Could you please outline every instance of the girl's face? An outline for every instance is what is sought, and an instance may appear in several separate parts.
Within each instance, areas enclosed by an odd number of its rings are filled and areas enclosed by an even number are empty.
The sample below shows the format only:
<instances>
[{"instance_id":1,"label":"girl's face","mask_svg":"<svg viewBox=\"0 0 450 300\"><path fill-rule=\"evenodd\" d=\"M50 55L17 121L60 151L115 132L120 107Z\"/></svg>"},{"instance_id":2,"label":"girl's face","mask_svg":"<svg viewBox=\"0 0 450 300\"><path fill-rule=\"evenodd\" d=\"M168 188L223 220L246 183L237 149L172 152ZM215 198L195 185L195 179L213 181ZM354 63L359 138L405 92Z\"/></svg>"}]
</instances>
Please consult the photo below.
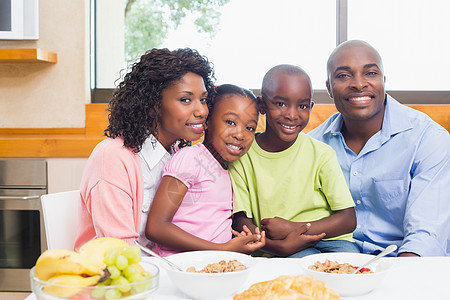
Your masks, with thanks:
<instances>
[{"instance_id":1,"label":"girl's face","mask_svg":"<svg viewBox=\"0 0 450 300\"><path fill-rule=\"evenodd\" d=\"M208 114L207 101L207 91L204 84L203 79L200 75L190 72L177 81L173 83L162 91L161 118L160 125L158 129L158 140L167 150L177 139L184 139L190 141L194 141L199 139L204 131L205 121Z\"/></svg>"},{"instance_id":2,"label":"girl's face","mask_svg":"<svg viewBox=\"0 0 450 300\"><path fill-rule=\"evenodd\" d=\"M233 95L225 95L216 103L208 121L208 130L205 138L214 148L225 161L231 162L235 161L247 152L253 141L259 116L256 103L250 99L244 96L231 94Z\"/></svg>"}]
</instances>

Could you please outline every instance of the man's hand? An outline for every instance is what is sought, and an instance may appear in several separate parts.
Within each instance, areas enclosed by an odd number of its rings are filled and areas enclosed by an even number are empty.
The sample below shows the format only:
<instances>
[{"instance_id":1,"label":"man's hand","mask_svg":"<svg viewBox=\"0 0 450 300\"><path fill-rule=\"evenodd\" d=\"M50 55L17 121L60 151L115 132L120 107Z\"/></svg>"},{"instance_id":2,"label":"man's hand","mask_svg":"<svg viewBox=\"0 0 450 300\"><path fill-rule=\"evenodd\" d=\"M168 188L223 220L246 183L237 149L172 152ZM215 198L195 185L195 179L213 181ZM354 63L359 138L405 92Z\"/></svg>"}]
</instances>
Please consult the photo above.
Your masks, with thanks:
<instances>
[{"instance_id":1,"label":"man's hand","mask_svg":"<svg viewBox=\"0 0 450 300\"><path fill-rule=\"evenodd\" d=\"M272 218L266 218L261 220L261 229L265 231L267 238L274 240L278 240L285 239L289 233L295 231L298 226L294 222L278 217Z\"/></svg>"}]
</instances>

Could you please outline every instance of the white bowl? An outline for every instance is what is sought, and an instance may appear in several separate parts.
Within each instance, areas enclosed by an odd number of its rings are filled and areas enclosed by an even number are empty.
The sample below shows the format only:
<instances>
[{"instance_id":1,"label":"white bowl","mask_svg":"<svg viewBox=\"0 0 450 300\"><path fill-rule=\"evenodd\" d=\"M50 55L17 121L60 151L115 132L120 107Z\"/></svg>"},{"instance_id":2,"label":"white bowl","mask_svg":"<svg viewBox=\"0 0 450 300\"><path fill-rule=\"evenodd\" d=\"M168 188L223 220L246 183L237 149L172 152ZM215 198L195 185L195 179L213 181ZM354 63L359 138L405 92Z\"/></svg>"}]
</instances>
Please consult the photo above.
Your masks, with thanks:
<instances>
[{"instance_id":1,"label":"white bowl","mask_svg":"<svg viewBox=\"0 0 450 300\"><path fill-rule=\"evenodd\" d=\"M162 263L161 267L165 269L174 285L181 291L189 297L193 299L210 299L231 296L245 283L251 269L256 264L256 260L250 256L236 252L222 251L192 251L171 255L166 258L180 267L185 270L189 267L194 266L197 270L201 270L207 265L213 263L217 263L222 260L228 261L231 260L237 260L246 266L245 270L223 273L204 273L182 272L173 269L166 264Z\"/></svg>"},{"instance_id":2,"label":"white bowl","mask_svg":"<svg viewBox=\"0 0 450 300\"><path fill-rule=\"evenodd\" d=\"M389 259L383 258L368 266L374 273L358 274L347 274L327 273L308 269L317 261L323 263L326 259L340 263L349 263L354 266L360 266L374 257L373 255L356 253L322 253L304 257L300 259L301 266L306 274L314 277L319 280L324 281L329 287L333 289L341 296L351 296L362 295L370 292L378 286L391 267L391 263Z\"/></svg>"}]
</instances>

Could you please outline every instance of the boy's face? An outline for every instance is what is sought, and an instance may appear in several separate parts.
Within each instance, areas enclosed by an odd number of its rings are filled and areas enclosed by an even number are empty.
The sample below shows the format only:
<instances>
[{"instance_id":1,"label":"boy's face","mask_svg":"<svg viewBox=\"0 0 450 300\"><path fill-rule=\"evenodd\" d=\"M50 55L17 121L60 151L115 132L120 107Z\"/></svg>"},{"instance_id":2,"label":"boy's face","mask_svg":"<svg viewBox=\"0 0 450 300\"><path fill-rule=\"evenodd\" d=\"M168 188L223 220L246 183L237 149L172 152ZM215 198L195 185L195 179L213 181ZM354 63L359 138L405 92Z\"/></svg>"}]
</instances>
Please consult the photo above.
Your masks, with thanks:
<instances>
[{"instance_id":1,"label":"boy's face","mask_svg":"<svg viewBox=\"0 0 450 300\"><path fill-rule=\"evenodd\" d=\"M303 75L292 75L281 73L274 76L274 79L269 86L265 89L265 93L262 98L261 107L261 113L266 114L266 134L274 141L278 140L281 146L288 147L294 143L299 133L305 128L308 123L313 102L311 100L311 87L308 79Z\"/></svg>"}]
</instances>

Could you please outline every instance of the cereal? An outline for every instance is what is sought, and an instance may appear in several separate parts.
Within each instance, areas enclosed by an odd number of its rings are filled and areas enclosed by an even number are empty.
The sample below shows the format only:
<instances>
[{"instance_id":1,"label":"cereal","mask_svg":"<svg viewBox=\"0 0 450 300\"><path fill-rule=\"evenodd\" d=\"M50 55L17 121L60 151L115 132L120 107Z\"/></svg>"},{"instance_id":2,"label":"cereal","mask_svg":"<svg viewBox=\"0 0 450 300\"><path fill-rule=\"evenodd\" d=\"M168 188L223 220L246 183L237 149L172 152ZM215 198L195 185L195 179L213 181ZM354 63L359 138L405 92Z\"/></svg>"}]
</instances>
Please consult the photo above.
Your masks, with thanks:
<instances>
[{"instance_id":1,"label":"cereal","mask_svg":"<svg viewBox=\"0 0 450 300\"><path fill-rule=\"evenodd\" d=\"M345 263L341 264L336 261L332 262L334 261L325 260L324 264L318 261L314 264L315 265L309 266L309 269L321 272L330 273L348 274L352 274L354 270L359 268L348 263ZM356 274L374 273L369 269L367 268L362 268Z\"/></svg>"},{"instance_id":2,"label":"cereal","mask_svg":"<svg viewBox=\"0 0 450 300\"><path fill-rule=\"evenodd\" d=\"M243 270L247 269L246 268L242 263L236 260L231 260L227 262L223 260L219 261L221 262L209 264L202 270L197 271L193 266L187 268L186 272L205 273L216 273L233 272Z\"/></svg>"}]
</instances>

